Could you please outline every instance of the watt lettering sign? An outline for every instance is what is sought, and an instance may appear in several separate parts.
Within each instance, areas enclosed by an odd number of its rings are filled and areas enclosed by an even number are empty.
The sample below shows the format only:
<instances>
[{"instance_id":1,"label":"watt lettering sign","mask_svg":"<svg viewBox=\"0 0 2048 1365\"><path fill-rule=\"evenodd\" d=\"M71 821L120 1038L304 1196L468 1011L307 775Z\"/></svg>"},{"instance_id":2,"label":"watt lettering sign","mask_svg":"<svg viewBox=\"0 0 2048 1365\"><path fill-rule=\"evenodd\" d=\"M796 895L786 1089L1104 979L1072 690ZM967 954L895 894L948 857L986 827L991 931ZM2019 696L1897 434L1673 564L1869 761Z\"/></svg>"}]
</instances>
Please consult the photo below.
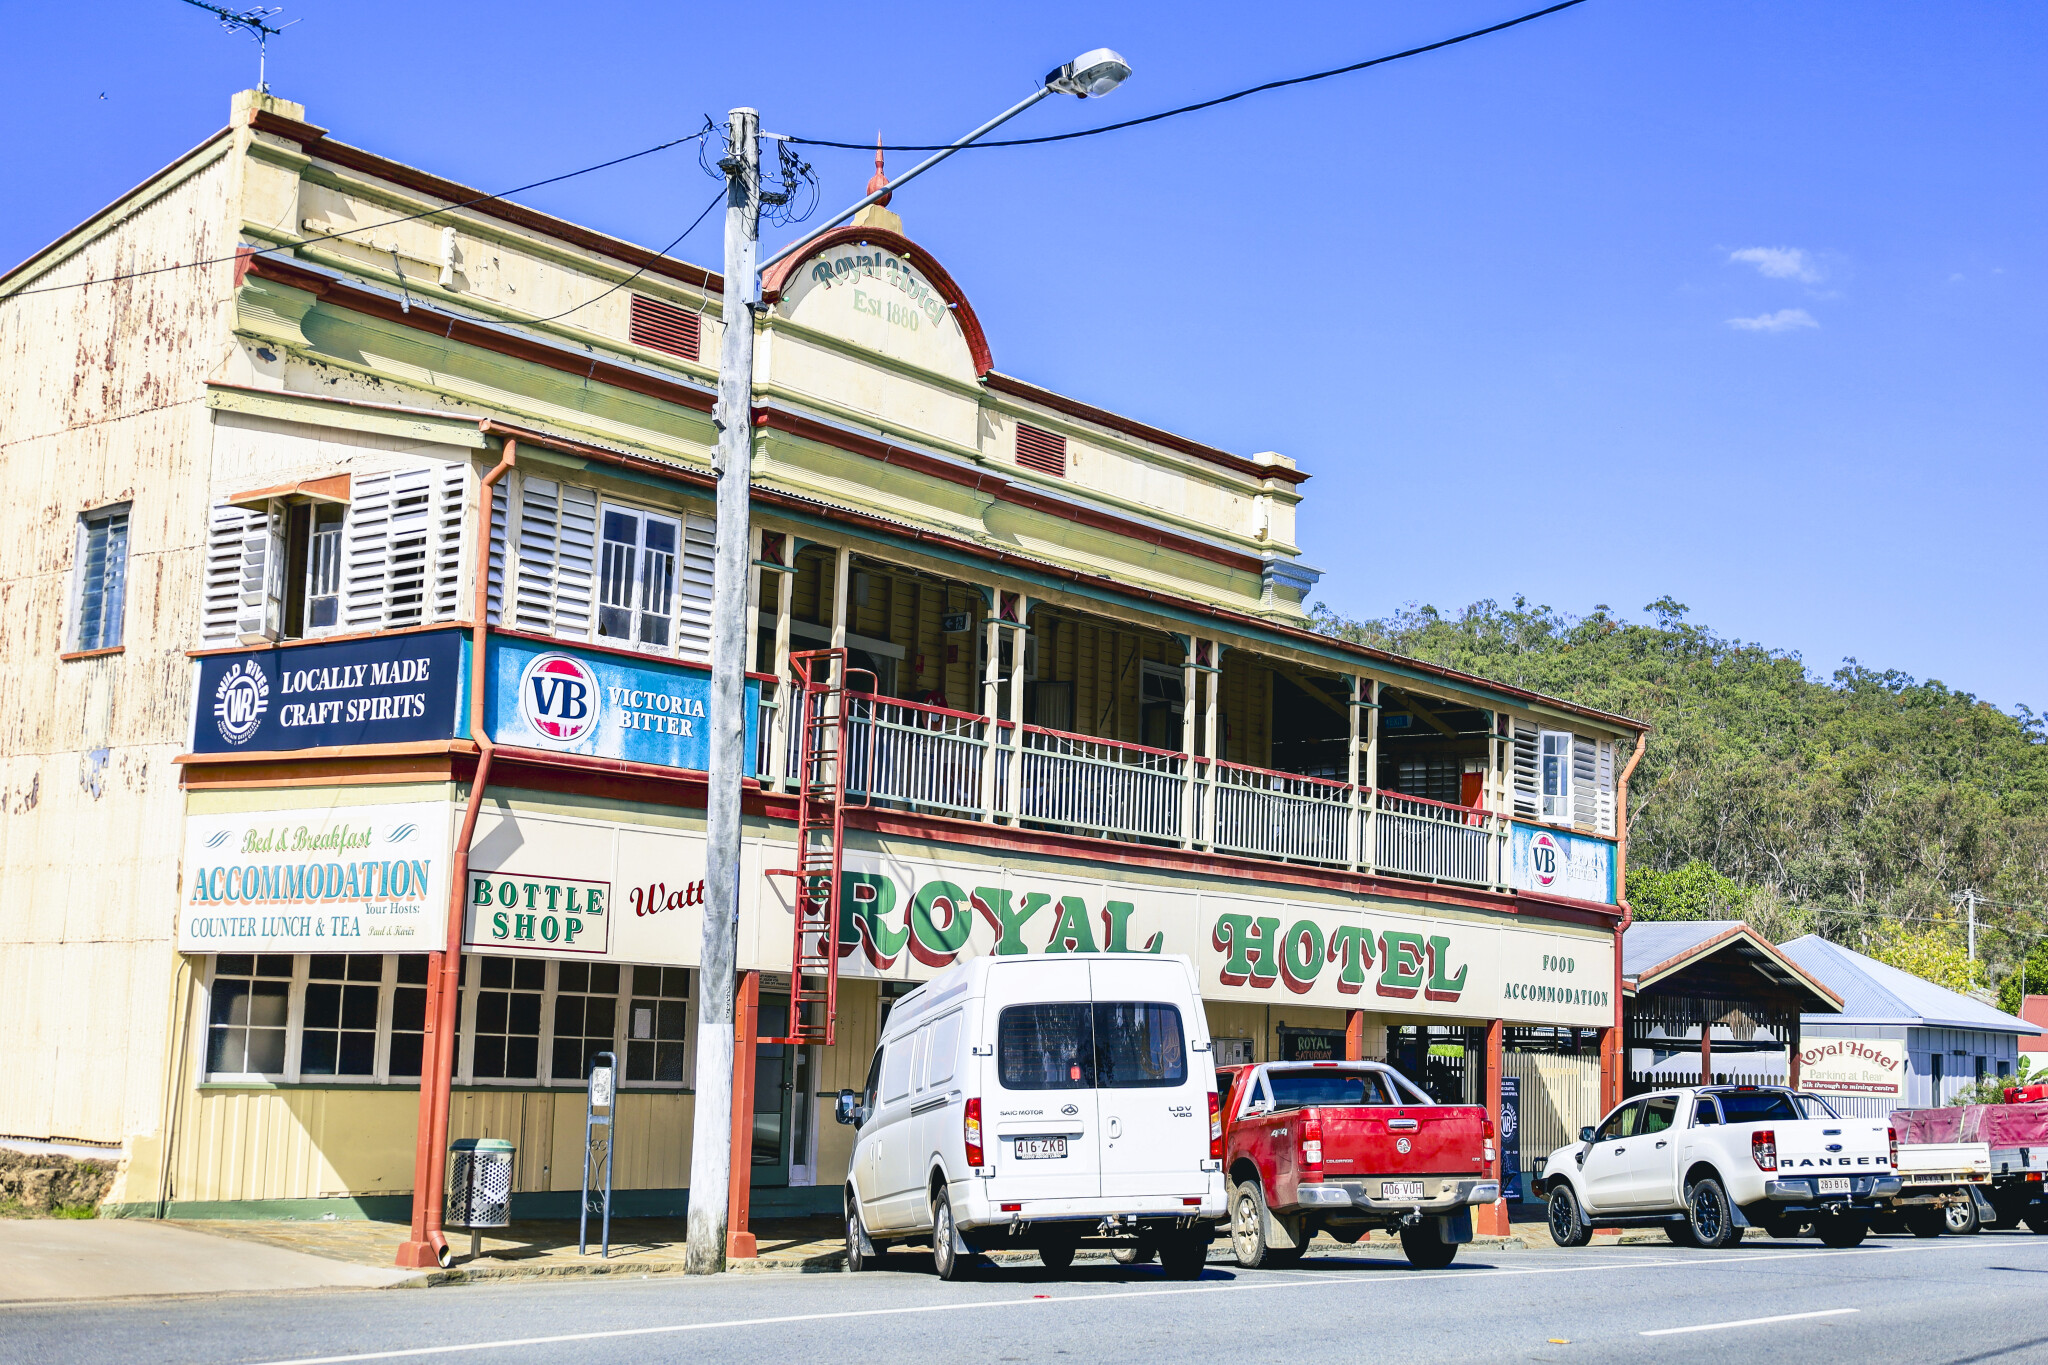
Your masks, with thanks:
<instances>
[{"instance_id":1,"label":"watt lettering sign","mask_svg":"<svg viewBox=\"0 0 2048 1365\"><path fill-rule=\"evenodd\" d=\"M464 634L459 631L437 631L202 656L191 750L202 754L297 750L320 747L444 740L467 732L460 702L466 695Z\"/></svg>"},{"instance_id":2,"label":"watt lettering sign","mask_svg":"<svg viewBox=\"0 0 2048 1365\"><path fill-rule=\"evenodd\" d=\"M488 691L491 704L491 734L498 744L573 753L695 771L708 770L710 673L705 668L518 639L493 637L489 647ZM745 685L746 736L742 772L751 776L755 768L759 682L750 678Z\"/></svg>"},{"instance_id":3,"label":"watt lettering sign","mask_svg":"<svg viewBox=\"0 0 2048 1365\"><path fill-rule=\"evenodd\" d=\"M409 803L191 815L187 816L177 944L181 952L426 952L445 947L452 808L444 802Z\"/></svg>"},{"instance_id":4,"label":"watt lettering sign","mask_svg":"<svg viewBox=\"0 0 2048 1365\"><path fill-rule=\"evenodd\" d=\"M1550 827L1513 823L1512 828L1512 866L1511 885L1518 889L1602 904L1616 903L1614 880L1614 844L1610 841Z\"/></svg>"},{"instance_id":5,"label":"watt lettering sign","mask_svg":"<svg viewBox=\"0 0 2048 1365\"><path fill-rule=\"evenodd\" d=\"M1802 1046L1800 1056L1801 1087L1819 1093L1903 1098L1906 1072L1906 1046L1903 1040L1877 1039L1813 1039Z\"/></svg>"}]
</instances>

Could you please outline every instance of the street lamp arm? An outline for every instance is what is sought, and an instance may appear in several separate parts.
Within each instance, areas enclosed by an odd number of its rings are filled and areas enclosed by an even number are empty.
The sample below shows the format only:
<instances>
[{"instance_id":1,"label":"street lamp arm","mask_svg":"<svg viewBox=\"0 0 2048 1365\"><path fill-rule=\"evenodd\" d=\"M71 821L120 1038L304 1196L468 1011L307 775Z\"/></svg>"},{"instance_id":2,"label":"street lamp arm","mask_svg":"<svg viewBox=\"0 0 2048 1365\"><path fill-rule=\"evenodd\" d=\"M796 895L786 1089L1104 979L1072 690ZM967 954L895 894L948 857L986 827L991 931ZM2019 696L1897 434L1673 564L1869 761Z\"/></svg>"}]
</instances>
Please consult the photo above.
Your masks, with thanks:
<instances>
[{"instance_id":1,"label":"street lamp arm","mask_svg":"<svg viewBox=\"0 0 2048 1365\"><path fill-rule=\"evenodd\" d=\"M947 147L935 153L880 189L853 204L803 237L781 249L761 263L762 271L793 255L890 193L1050 95L1058 92L1053 85L1048 84Z\"/></svg>"}]
</instances>

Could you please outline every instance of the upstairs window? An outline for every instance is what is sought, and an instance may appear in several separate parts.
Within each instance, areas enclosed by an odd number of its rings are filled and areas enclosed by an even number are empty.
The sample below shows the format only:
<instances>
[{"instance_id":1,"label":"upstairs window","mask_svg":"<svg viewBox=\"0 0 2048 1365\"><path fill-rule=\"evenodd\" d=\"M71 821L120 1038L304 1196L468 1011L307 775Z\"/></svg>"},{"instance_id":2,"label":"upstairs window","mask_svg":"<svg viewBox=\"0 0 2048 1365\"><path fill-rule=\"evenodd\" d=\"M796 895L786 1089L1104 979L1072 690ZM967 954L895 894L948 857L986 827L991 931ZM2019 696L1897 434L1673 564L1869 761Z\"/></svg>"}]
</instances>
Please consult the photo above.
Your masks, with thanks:
<instances>
[{"instance_id":1,"label":"upstairs window","mask_svg":"<svg viewBox=\"0 0 2048 1365\"><path fill-rule=\"evenodd\" d=\"M681 526L672 518L608 506L604 509L598 637L667 652L671 644Z\"/></svg>"},{"instance_id":2,"label":"upstairs window","mask_svg":"<svg viewBox=\"0 0 2048 1365\"><path fill-rule=\"evenodd\" d=\"M129 533L129 508L124 505L86 513L79 519L74 566L72 651L89 651L116 648L122 644Z\"/></svg>"},{"instance_id":3,"label":"upstairs window","mask_svg":"<svg viewBox=\"0 0 2048 1365\"><path fill-rule=\"evenodd\" d=\"M338 503L299 503L289 506L286 514L284 608L284 637L299 638L333 629L340 622L343 530L347 509Z\"/></svg>"},{"instance_id":4,"label":"upstairs window","mask_svg":"<svg viewBox=\"0 0 2048 1365\"><path fill-rule=\"evenodd\" d=\"M1572 735L1567 731L1540 731L1541 817L1546 820L1569 821L1573 815L1572 799L1574 768L1572 752Z\"/></svg>"},{"instance_id":5,"label":"upstairs window","mask_svg":"<svg viewBox=\"0 0 2048 1365\"><path fill-rule=\"evenodd\" d=\"M1019 465L1043 474L1063 478L1067 476L1067 438L1020 422L1016 432L1016 458Z\"/></svg>"}]
</instances>

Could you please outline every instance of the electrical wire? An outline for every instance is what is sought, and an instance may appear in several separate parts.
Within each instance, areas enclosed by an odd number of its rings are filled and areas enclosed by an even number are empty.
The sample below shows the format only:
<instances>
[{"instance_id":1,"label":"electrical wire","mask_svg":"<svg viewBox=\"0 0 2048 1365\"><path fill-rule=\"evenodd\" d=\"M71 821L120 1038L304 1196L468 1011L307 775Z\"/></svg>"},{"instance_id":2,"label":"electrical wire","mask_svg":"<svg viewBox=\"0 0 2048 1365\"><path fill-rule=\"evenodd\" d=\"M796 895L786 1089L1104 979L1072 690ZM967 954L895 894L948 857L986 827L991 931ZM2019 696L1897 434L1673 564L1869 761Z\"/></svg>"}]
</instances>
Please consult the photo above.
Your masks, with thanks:
<instances>
[{"instance_id":1,"label":"electrical wire","mask_svg":"<svg viewBox=\"0 0 2048 1365\"><path fill-rule=\"evenodd\" d=\"M646 271L648 265L644 264L606 290L555 315L522 320L522 325L552 322L597 302L629 284ZM695 220L656 254L665 256L699 227L714 208L728 196L726 190L720 189L707 204Z\"/></svg>"},{"instance_id":2,"label":"electrical wire","mask_svg":"<svg viewBox=\"0 0 2048 1365\"><path fill-rule=\"evenodd\" d=\"M302 247L471 207L561 182L630 162L687 142L701 140L702 132L678 138L600 163L510 189L350 229L297 240L287 244L251 250L245 254L263 256L292 252ZM235 261L246 253L239 251L234 255L191 261L100 278L0 294L0 303L10 300L142 278L153 275Z\"/></svg>"},{"instance_id":3,"label":"electrical wire","mask_svg":"<svg viewBox=\"0 0 2048 1365\"><path fill-rule=\"evenodd\" d=\"M1269 91L1314 82L1421 55L1510 29L1582 4L1587 0L1563 0L1556 4L1513 19L1414 48L1315 73L1265 83L1225 95L1130 120L1064 133L1025 138L978 141L961 150L1037 145L1077 139L1140 126L1203 110ZM874 143L833 141L790 136L787 141L807 145L865 151L879 150ZM917 152L946 150L955 144L885 145L879 151Z\"/></svg>"}]
</instances>

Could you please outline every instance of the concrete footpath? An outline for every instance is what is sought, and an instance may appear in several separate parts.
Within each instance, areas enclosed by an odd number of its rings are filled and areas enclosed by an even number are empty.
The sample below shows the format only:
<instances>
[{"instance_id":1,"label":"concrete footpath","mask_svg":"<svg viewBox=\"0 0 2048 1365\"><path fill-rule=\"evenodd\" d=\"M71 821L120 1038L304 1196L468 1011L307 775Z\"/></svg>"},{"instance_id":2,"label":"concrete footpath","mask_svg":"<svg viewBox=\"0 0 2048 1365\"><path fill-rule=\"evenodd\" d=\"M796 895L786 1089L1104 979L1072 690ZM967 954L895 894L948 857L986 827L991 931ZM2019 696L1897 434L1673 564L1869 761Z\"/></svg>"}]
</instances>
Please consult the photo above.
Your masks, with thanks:
<instances>
[{"instance_id":1,"label":"concrete footpath","mask_svg":"<svg viewBox=\"0 0 2048 1365\"><path fill-rule=\"evenodd\" d=\"M387 1266L372 1267L273 1246L216 1237L175 1225L139 1220L10 1219L0 1224L0 1304L139 1296L269 1292L291 1290L388 1287L419 1278L415 1274Z\"/></svg>"}]
</instances>

